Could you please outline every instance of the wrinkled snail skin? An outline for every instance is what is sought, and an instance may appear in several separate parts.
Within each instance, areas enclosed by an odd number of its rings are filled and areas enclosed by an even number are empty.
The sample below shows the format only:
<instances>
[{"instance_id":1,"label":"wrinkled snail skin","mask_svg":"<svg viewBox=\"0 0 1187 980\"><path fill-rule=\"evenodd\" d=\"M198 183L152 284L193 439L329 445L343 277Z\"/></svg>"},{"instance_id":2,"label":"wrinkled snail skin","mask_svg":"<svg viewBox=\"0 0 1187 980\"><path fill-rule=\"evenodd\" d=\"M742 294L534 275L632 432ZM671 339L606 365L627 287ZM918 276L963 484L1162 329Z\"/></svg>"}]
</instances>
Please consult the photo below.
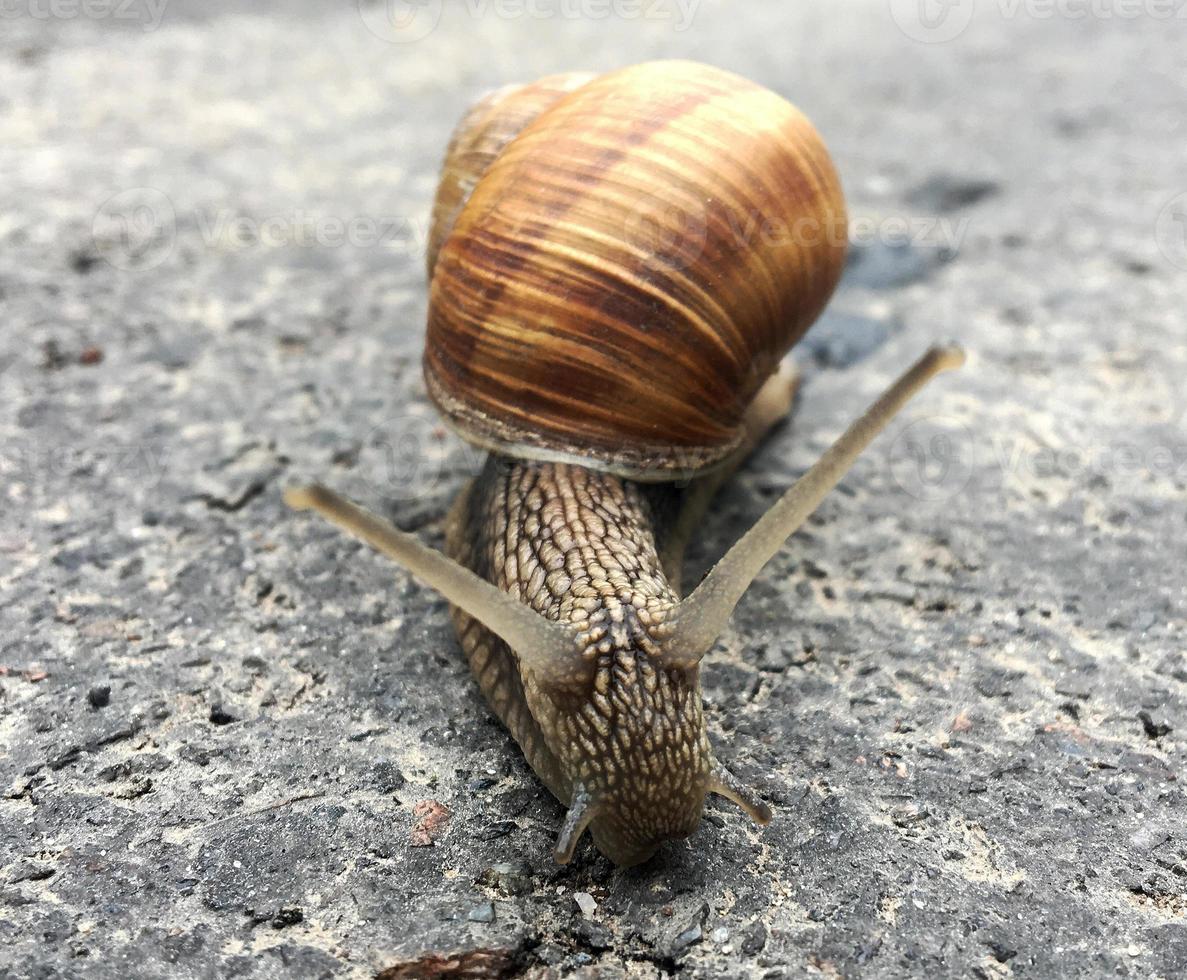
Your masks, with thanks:
<instances>
[{"instance_id":1,"label":"wrinkled snail skin","mask_svg":"<svg viewBox=\"0 0 1187 980\"><path fill-rule=\"evenodd\" d=\"M492 455L467 493L460 498L448 525L447 554L548 618L574 627L584 648L575 655L583 665L570 687L539 683L528 669L522 676L514 652L495 635L455 606L452 614L459 639L484 696L521 746L530 765L557 798L569 804L579 786L600 807L589 826L597 848L623 867L649 858L662 840L687 836L697 828L714 765L703 718L698 666L665 665L661 648L680 600L661 567L655 528L663 525L655 490L577 465L516 460Z\"/></svg>"},{"instance_id":2,"label":"wrinkled snail skin","mask_svg":"<svg viewBox=\"0 0 1187 980\"><path fill-rule=\"evenodd\" d=\"M934 347L890 386L685 596L680 590L683 547L699 527L714 489L791 407L795 383L779 362L829 300L844 265L846 216L839 181L820 137L800 112L774 93L720 69L684 62L655 62L597 76L572 73L498 90L474 106L452 137L434 206L428 258L431 285L424 368L427 393L457 432L492 455L449 512L444 555L318 484L285 491L290 507L316 512L398 562L449 600L458 637L482 692L549 790L568 808L555 845L556 860L567 863L587 828L598 850L620 866L644 862L665 841L695 831L709 793L729 798L760 825L772 818L770 808L715 759L706 734L699 669L750 583L903 406L935 375L964 362L958 347Z\"/></svg>"}]
</instances>

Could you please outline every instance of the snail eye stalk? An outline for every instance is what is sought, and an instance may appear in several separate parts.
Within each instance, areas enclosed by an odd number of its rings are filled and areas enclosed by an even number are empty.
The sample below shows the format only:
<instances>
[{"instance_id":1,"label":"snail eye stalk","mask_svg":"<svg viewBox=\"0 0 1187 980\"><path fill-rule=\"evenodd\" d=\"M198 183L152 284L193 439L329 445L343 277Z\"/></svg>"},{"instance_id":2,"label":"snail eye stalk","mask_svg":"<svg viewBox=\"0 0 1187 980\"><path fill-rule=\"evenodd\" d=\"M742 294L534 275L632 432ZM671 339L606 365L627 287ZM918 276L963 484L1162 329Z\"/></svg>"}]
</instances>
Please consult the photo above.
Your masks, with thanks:
<instances>
[{"instance_id":1,"label":"snail eye stalk","mask_svg":"<svg viewBox=\"0 0 1187 980\"><path fill-rule=\"evenodd\" d=\"M574 662L573 652L577 650L577 632L550 620L435 549L327 488L315 485L285 490L284 501L295 510L313 510L339 528L371 546L421 579L447 599L499 636L513 648L523 664L549 682L561 684L571 681Z\"/></svg>"},{"instance_id":2,"label":"snail eye stalk","mask_svg":"<svg viewBox=\"0 0 1187 980\"><path fill-rule=\"evenodd\" d=\"M939 373L960 367L966 358L962 348L953 344L933 347L889 387L788 491L783 495L723 557L688 598L681 603L672 640L673 657L679 661L696 662L711 648L725 627L734 608L760 571L846 474L871 442L924 386Z\"/></svg>"}]
</instances>

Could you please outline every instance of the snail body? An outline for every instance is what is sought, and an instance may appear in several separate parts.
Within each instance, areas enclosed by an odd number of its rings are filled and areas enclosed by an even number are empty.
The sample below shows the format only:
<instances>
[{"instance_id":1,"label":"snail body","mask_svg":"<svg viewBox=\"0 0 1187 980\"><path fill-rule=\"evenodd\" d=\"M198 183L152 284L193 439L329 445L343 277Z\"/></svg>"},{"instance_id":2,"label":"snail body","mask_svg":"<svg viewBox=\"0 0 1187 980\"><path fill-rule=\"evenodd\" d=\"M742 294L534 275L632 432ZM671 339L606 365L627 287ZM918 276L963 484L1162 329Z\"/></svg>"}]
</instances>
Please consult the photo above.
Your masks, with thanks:
<instances>
[{"instance_id":1,"label":"snail body","mask_svg":"<svg viewBox=\"0 0 1187 980\"><path fill-rule=\"evenodd\" d=\"M620 866L644 862L664 840L692 834L710 792L733 799L759 824L770 820L771 809L713 758L702 710L699 667L747 586L900 407L934 374L962 361L957 348L934 349L907 372L725 556L688 597L680 594L682 547L720 481L790 407L793 385L778 363L824 307L841 274L845 252L845 208L835 170L815 129L796 109L773 92L718 69L686 62L655 62L597 76L568 73L490 94L469 112L451 140L435 201L428 253L430 301L424 364L427 391L449 423L468 440L492 451L482 471L460 496L449 516L443 555L318 485L287 491L286 500L297 509L312 508L403 564L450 600L457 634L482 691L546 786L569 808L554 853L567 862L587 827L600 851ZM783 237L752 234L756 222L793 232Z\"/></svg>"},{"instance_id":2,"label":"snail body","mask_svg":"<svg viewBox=\"0 0 1187 980\"><path fill-rule=\"evenodd\" d=\"M520 745L530 765L556 797L567 804L580 795L599 802L601 817L590 824L597 847L622 866L648 858L657 840L685 836L695 829L714 765L703 719L698 666L665 669L661 657L665 629L680 600L662 567L655 531L655 510L645 486L576 464L527 461L491 454L478 478L457 504L447 532L446 554L549 619L569 626L579 638L571 677L558 680L521 669L512 647L456 606L452 616L461 644L485 697ZM574 835L559 848L566 858L576 840Z\"/></svg>"}]
</instances>

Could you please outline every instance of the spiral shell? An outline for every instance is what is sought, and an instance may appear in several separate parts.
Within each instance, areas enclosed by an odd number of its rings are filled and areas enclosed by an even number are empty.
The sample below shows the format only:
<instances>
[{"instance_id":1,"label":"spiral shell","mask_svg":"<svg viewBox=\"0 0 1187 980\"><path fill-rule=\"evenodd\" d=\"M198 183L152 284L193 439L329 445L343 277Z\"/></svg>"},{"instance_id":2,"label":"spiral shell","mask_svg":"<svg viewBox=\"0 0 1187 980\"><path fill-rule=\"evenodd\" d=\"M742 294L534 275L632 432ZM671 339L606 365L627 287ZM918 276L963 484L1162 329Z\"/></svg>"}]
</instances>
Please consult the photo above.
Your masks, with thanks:
<instances>
[{"instance_id":1,"label":"spiral shell","mask_svg":"<svg viewBox=\"0 0 1187 980\"><path fill-rule=\"evenodd\" d=\"M427 253L427 271L431 280L440 248L478 181L509 141L539 114L566 94L594 78L592 73L574 72L547 76L527 85L508 85L489 93L473 105L456 128L447 149L433 206Z\"/></svg>"},{"instance_id":2,"label":"spiral shell","mask_svg":"<svg viewBox=\"0 0 1187 980\"><path fill-rule=\"evenodd\" d=\"M712 466L739 444L743 415L758 388L826 305L845 265L847 219L839 180L820 136L797 108L763 87L717 68L686 62L653 62L594 77L558 76L489 97L472 110L451 144L436 203L430 253L431 295L424 364L428 392L453 426L473 442L512 456L573 461L642 479L666 479Z\"/></svg>"}]
</instances>

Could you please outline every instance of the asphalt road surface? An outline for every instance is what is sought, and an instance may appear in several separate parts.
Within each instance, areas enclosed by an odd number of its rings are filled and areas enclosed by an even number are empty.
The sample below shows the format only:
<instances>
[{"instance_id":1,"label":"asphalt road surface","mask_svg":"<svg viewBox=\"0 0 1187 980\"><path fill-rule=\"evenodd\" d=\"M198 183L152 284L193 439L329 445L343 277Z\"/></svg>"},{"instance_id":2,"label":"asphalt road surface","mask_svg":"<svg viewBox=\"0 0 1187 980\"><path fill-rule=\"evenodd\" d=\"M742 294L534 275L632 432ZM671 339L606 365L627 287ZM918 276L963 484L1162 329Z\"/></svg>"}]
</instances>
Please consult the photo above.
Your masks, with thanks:
<instances>
[{"instance_id":1,"label":"asphalt road surface","mask_svg":"<svg viewBox=\"0 0 1187 980\"><path fill-rule=\"evenodd\" d=\"M1187 528L1187 177L1184 173L1186 6L1157 0L762 2L566 0L382 3L9 0L0 9L0 974L18 978L468 976L1178 977L1187 973L1187 818L1181 780L1187 712L1184 545ZM709 61L751 76L800 104L831 145L854 216L852 262L832 307L797 354L805 379L796 412L721 496L693 551L703 571L886 382L935 338L954 336L970 349L969 367L936 383L886 434L752 587L702 674L715 751L770 801L778 815L761 833L733 807L713 801L697 834L632 872L617 872L585 843L569 868L549 857L561 814L482 701L452 636L443 601L377 556L281 505L285 484L320 476L438 544L444 511L480 459L440 427L420 382L424 234L439 161L452 124L484 89L552 72L679 56Z\"/></svg>"}]
</instances>

